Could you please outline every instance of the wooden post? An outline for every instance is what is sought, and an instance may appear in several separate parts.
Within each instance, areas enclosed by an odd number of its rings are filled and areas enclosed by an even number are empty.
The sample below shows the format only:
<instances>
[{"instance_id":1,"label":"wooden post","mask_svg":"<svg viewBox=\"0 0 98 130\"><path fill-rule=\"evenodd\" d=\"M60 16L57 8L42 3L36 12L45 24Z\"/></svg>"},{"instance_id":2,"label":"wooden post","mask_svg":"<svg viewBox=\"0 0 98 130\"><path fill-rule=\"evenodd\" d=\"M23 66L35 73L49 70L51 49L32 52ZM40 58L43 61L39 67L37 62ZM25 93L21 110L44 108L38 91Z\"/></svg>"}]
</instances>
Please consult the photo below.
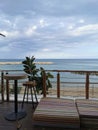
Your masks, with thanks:
<instances>
[{"instance_id":1,"label":"wooden post","mask_svg":"<svg viewBox=\"0 0 98 130\"><path fill-rule=\"evenodd\" d=\"M46 97L46 74L47 73L43 72L43 97Z\"/></svg>"},{"instance_id":2,"label":"wooden post","mask_svg":"<svg viewBox=\"0 0 98 130\"><path fill-rule=\"evenodd\" d=\"M60 74L58 72L57 77L57 97L60 98Z\"/></svg>"},{"instance_id":3,"label":"wooden post","mask_svg":"<svg viewBox=\"0 0 98 130\"><path fill-rule=\"evenodd\" d=\"M89 99L89 73L86 73L86 82L85 86L86 94L86 99Z\"/></svg>"},{"instance_id":4,"label":"wooden post","mask_svg":"<svg viewBox=\"0 0 98 130\"><path fill-rule=\"evenodd\" d=\"M6 80L6 100L9 101L9 80ZM8 72L5 73L8 74Z\"/></svg>"},{"instance_id":5,"label":"wooden post","mask_svg":"<svg viewBox=\"0 0 98 130\"><path fill-rule=\"evenodd\" d=\"M1 75L1 95L2 103L4 100L4 82L3 75L4 77L4 72L2 70Z\"/></svg>"},{"instance_id":6,"label":"wooden post","mask_svg":"<svg viewBox=\"0 0 98 130\"><path fill-rule=\"evenodd\" d=\"M6 97L7 95L6 100L9 101L9 80L6 80Z\"/></svg>"}]
</instances>

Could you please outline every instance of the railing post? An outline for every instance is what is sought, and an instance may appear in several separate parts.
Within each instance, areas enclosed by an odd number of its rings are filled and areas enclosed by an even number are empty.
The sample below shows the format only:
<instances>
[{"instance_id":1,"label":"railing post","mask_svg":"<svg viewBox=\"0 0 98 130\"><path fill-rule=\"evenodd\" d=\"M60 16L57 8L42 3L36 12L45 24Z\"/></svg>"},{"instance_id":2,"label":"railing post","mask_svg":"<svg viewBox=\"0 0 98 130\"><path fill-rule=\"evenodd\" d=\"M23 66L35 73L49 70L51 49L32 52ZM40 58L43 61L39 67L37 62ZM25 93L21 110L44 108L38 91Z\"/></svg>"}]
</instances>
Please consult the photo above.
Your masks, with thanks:
<instances>
[{"instance_id":1,"label":"railing post","mask_svg":"<svg viewBox=\"0 0 98 130\"><path fill-rule=\"evenodd\" d=\"M47 73L43 72L43 97L46 97L46 74Z\"/></svg>"},{"instance_id":2,"label":"railing post","mask_svg":"<svg viewBox=\"0 0 98 130\"><path fill-rule=\"evenodd\" d=\"M86 82L85 86L86 94L86 99L89 99L89 73L86 73Z\"/></svg>"},{"instance_id":3,"label":"railing post","mask_svg":"<svg viewBox=\"0 0 98 130\"><path fill-rule=\"evenodd\" d=\"M3 80L4 73L5 72L1 71L1 98L3 103L4 99L4 78Z\"/></svg>"},{"instance_id":4,"label":"railing post","mask_svg":"<svg viewBox=\"0 0 98 130\"><path fill-rule=\"evenodd\" d=\"M6 80L6 100L9 101L9 80ZM8 74L8 72L5 73Z\"/></svg>"},{"instance_id":5,"label":"railing post","mask_svg":"<svg viewBox=\"0 0 98 130\"><path fill-rule=\"evenodd\" d=\"M7 96L6 100L9 101L9 80L6 80L6 94Z\"/></svg>"},{"instance_id":6,"label":"railing post","mask_svg":"<svg viewBox=\"0 0 98 130\"><path fill-rule=\"evenodd\" d=\"M57 97L60 98L60 74L58 72L57 77Z\"/></svg>"}]
</instances>

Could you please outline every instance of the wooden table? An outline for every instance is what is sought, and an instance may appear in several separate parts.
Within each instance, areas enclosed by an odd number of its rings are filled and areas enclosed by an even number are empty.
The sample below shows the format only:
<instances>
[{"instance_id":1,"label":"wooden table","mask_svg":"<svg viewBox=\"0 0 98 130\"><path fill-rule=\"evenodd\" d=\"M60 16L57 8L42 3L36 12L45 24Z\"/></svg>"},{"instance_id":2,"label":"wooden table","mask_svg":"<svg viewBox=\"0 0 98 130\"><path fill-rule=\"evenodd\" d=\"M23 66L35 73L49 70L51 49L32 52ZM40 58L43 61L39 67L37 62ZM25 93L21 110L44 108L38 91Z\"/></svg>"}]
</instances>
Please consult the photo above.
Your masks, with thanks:
<instances>
[{"instance_id":1,"label":"wooden table","mask_svg":"<svg viewBox=\"0 0 98 130\"><path fill-rule=\"evenodd\" d=\"M25 74L6 74L5 76L4 74L4 79L9 80L14 80L14 112L12 112L6 115L5 118L8 120L12 121L20 119L25 117L26 116L26 112L23 110L18 111L18 102L17 98L18 92L17 94L17 89L18 85L17 87L18 81L19 80L27 78L27 75Z\"/></svg>"}]
</instances>

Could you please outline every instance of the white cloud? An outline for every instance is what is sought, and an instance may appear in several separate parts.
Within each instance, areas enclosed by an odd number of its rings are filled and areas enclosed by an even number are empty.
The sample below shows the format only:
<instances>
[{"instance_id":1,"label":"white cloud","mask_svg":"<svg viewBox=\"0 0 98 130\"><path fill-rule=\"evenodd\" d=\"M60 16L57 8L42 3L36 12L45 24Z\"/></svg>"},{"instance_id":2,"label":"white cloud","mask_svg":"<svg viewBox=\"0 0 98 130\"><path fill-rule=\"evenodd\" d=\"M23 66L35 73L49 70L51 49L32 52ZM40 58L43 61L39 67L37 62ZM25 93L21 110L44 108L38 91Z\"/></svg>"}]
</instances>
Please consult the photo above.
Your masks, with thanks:
<instances>
[{"instance_id":1,"label":"white cloud","mask_svg":"<svg viewBox=\"0 0 98 130\"><path fill-rule=\"evenodd\" d=\"M44 48L43 51L45 52L49 52L51 50L48 48Z\"/></svg>"},{"instance_id":2,"label":"white cloud","mask_svg":"<svg viewBox=\"0 0 98 130\"><path fill-rule=\"evenodd\" d=\"M37 28L37 26L35 25L31 27L29 27L26 31L25 29L25 34L28 36L30 36L35 33L35 32Z\"/></svg>"},{"instance_id":3,"label":"white cloud","mask_svg":"<svg viewBox=\"0 0 98 130\"><path fill-rule=\"evenodd\" d=\"M41 19L39 22L41 27L44 27L45 23L44 19Z\"/></svg>"},{"instance_id":4,"label":"white cloud","mask_svg":"<svg viewBox=\"0 0 98 130\"><path fill-rule=\"evenodd\" d=\"M74 27L74 25L69 25L68 28L70 30L72 30Z\"/></svg>"},{"instance_id":5,"label":"white cloud","mask_svg":"<svg viewBox=\"0 0 98 130\"><path fill-rule=\"evenodd\" d=\"M92 34L98 32L98 24L89 24L87 25L81 26L76 28L70 32L72 36L73 35L76 36L88 34Z\"/></svg>"},{"instance_id":6,"label":"white cloud","mask_svg":"<svg viewBox=\"0 0 98 130\"><path fill-rule=\"evenodd\" d=\"M86 21L84 19L80 19L79 22L80 23L84 23Z\"/></svg>"}]
</instances>

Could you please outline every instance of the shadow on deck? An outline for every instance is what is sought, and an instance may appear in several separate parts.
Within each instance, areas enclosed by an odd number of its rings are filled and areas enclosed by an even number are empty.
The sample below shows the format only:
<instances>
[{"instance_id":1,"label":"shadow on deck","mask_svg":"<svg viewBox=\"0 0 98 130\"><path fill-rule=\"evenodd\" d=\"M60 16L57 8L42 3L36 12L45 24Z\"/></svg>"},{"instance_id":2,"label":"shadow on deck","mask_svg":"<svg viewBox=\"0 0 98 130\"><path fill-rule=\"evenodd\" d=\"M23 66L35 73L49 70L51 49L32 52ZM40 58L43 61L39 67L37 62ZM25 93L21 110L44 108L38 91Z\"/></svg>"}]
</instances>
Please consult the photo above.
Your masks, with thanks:
<instances>
[{"instance_id":1,"label":"shadow on deck","mask_svg":"<svg viewBox=\"0 0 98 130\"><path fill-rule=\"evenodd\" d=\"M6 129L13 130L17 130L17 122L15 121L9 121L5 119L5 115L10 112L14 111L14 103L12 102L4 102L0 104L0 130L8 130ZM27 105L25 102L24 107L25 111L26 109L27 114L28 115L24 118L20 120L19 121L20 124L22 124L20 129L18 130L35 130L33 129L32 120L32 115L34 111L32 105L33 104L28 103ZM19 104L19 109L20 107L20 102Z\"/></svg>"}]
</instances>

